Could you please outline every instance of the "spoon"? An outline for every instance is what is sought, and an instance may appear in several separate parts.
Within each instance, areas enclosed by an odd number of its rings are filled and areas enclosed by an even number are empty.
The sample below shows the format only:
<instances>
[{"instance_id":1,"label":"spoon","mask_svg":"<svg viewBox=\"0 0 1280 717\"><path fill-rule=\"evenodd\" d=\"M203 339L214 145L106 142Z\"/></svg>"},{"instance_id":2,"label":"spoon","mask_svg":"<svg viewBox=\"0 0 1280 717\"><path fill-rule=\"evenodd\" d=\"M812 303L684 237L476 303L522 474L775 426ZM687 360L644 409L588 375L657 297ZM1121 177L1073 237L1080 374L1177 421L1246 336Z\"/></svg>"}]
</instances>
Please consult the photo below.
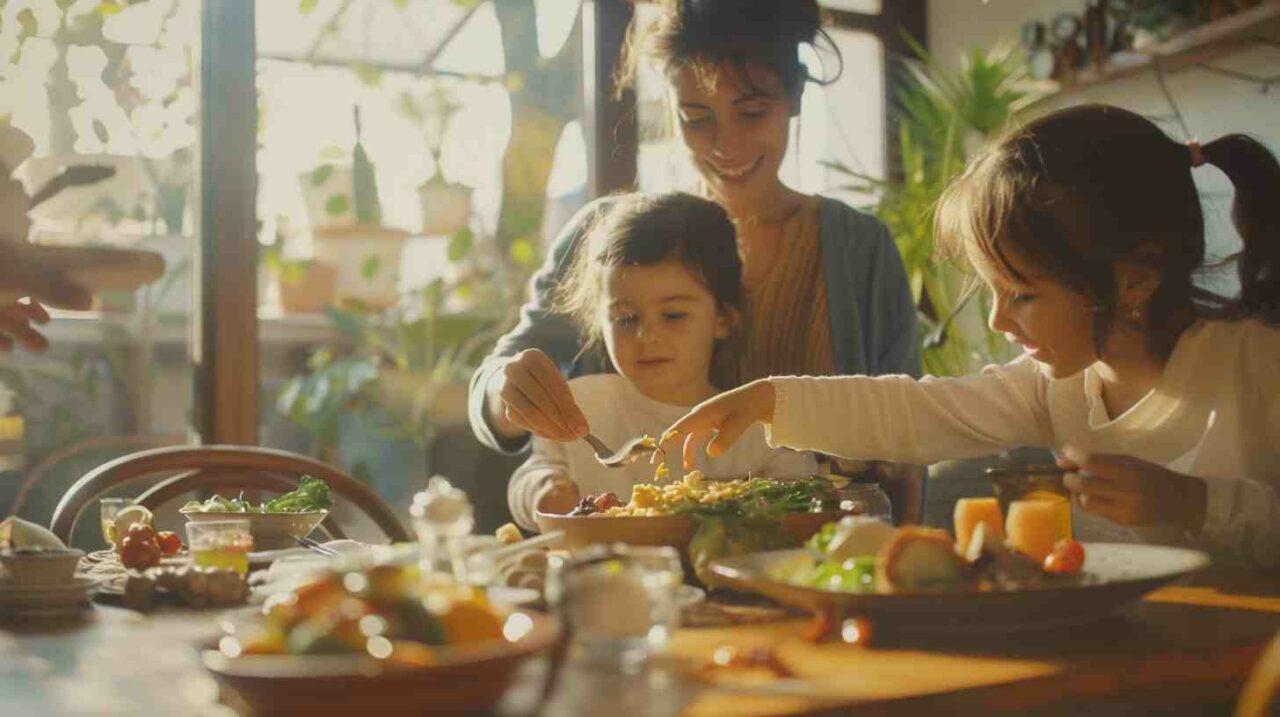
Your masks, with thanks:
<instances>
[{"instance_id":1,"label":"spoon","mask_svg":"<svg viewBox=\"0 0 1280 717\"><path fill-rule=\"evenodd\" d=\"M589 433L582 438L592 447L598 462L604 466L612 468L630 465L644 456L651 456L657 452L665 456L665 451L659 447L656 440L648 436L644 436L627 441L619 450L613 451L598 438Z\"/></svg>"}]
</instances>

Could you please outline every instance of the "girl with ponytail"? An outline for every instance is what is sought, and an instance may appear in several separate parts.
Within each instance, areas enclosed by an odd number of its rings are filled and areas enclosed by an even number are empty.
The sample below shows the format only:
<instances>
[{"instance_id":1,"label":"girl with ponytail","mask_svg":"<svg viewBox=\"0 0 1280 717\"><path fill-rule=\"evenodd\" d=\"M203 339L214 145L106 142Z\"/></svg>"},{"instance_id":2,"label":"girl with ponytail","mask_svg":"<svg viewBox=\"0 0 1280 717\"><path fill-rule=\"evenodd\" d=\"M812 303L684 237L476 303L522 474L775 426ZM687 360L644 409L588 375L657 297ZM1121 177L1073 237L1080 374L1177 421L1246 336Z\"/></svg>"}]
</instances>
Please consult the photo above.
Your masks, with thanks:
<instances>
[{"instance_id":1,"label":"girl with ponytail","mask_svg":"<svg viewBox=\"0 0 1280 717\"><path fill-rule=\"evenodd\" d=\"M982 455L1032 443L1054 448L1081 509L1094 519L1077 524L1078 532L1126 525L1136 539L1200 545L1224 561L1258 565L1280 565L1280 163L1262 144L1242 135L1229 135L1204 144L1174 142L1148 119L1112 106L1088 105L1055 112L1012 132L977 158L943 196L935 217L938 239L970 262L993 297L989 325L1026 349L1024 357L969 377L915 381L905 377L775 378L752 383L701 405L674 427L690 448L713 436L708 453L714 456L755 421L769 425L771 444L857 457L922 462ZM1235 187L1232 218L1244 243L1236 257L1241 291L1235 296L1215 295L1194 281L1207 267L1203 215L1192 173L1221 170Z\"/></svg>"}]
</instances>

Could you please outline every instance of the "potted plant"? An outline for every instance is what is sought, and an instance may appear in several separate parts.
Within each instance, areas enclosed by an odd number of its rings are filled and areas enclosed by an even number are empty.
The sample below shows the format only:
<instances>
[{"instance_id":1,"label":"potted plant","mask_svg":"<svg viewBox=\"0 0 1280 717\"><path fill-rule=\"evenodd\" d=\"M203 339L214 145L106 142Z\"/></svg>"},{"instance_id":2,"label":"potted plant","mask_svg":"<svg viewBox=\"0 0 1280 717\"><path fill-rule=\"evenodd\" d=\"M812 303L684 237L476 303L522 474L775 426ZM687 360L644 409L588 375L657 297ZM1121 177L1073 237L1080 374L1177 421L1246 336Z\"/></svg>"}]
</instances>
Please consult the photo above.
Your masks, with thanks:
<instances>
[{"instance_id":1,"label":"potted plant","mask_svg":"<svg viewBox=\"0 0 1280 717\"><path fill-rule=\"evenodd\" d=\"M356 138L350 169L327 164L303 175L302 184L313 232L315 259L336 269L335 284L336 301L340 304L378 310L394 307L399 300L399 266L403 245L409 234L402 230L383 226L373 166L364 149L361 136L360 112L358 106L354 111Z\"/></svg>"},{"instance_id":2,"label":"potted plant","mask_svg":"<svg viewBox=\"0 0 1280 717\"><path fill-rule=\"evenodd\" d=\"M1002 337L986 330L984 300L971 301L975 280L952 263L937 261L933 237L933 210L946 185L964 169L965 160L1040 96L1028 83L1025 65L1009 45L1001 44L988 51L974 51L966 56L959 71L947 71L916 44L917 58L907 64L908 80L898 92L900 179L882 179L862 174L836 162L826 164L849 179L849 187L876 197L872 211L885 222L898 245L916 298L924 334L922 338L925 372L935 375L962 375L991 362L1013 358L1014 351Z\"/></svg>"}]
</instances>

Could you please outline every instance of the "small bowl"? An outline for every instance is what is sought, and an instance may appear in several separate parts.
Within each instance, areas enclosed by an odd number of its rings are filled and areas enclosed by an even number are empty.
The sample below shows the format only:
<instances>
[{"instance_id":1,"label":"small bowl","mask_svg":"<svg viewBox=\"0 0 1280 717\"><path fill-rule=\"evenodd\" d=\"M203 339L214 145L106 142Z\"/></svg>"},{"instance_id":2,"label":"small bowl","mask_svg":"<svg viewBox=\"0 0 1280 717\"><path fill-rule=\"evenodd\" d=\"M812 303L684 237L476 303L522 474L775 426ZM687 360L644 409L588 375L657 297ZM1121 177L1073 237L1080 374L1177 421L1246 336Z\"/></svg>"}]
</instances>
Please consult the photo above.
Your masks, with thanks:
<instances>
[{"instance_id":1,"label":"small bowl","mask_svg":"<svg viewBox=\"0 0 1280 717\"><path fill-rule=\"evenodd\" d=\"M0 561L10 582L23 586L58 586L72 584L79 561L85 555L82 550L63 548L54 549L42 548L19 548L0 551Z\"/></svg>"},{"instance_id":2,"label":"small bowl","mask_svg":"<svg viewBox=\"0 0 1280 717\"><path fill-rule=\"evenodd\" d=\"M232 520L248 520L255 551L272 550L296 547L296 538L308 536L329 515L326 510L308 512L290 513L273 513L189 511L181 511L190 522L206 522Z\"/></svg>"}]
</instances>

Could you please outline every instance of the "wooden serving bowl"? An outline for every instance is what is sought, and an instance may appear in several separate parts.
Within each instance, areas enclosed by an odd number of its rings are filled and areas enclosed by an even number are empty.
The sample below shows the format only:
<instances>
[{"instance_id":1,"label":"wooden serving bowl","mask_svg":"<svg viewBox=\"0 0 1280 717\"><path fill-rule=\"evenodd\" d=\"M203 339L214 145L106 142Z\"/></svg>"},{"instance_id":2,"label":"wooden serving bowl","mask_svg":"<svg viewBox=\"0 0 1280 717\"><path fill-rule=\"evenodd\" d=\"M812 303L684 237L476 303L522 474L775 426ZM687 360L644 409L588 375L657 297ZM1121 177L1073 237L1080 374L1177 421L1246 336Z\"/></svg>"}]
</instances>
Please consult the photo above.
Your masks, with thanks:
<instances>
[{"instance_id":1,"label":"wooden serving bowl","mask_svg":"<svg viewBox=\"0 0 1280 717\"><path fill-rule=\"evenodd\" d=\"M417 666L389 666L365 655L244 655L232 658L215 649L204 650L202 662L220 684L236 694L252 714L277 715L354 714L400 715L488 713L501 699L524 661L551 648L558 638L560 630L555 619L542 613L514 610L507 617L504 627L505 639L453 649L441 648L439 663Z\"/></svg>"},{"instance_id":2,"label":"wooden serving bowl","mask_svg":"<svg viewBox=\"0 0 1280 717\"><path fill-rule=\"evenodd\" d=\"M641 546L672 546L684 555L697 528L696 520L686 515L643 517L623 516L615 517L594 515L572 516L538 512L534 517L541 531L560 530L564 533L561 545L570 550L597 544L618 543ZM835 511L812 513L787 513L783 517L781 530L798 541L807 540L824 525L844 517L847 513Z\"/></svg>"}]
</instances>

